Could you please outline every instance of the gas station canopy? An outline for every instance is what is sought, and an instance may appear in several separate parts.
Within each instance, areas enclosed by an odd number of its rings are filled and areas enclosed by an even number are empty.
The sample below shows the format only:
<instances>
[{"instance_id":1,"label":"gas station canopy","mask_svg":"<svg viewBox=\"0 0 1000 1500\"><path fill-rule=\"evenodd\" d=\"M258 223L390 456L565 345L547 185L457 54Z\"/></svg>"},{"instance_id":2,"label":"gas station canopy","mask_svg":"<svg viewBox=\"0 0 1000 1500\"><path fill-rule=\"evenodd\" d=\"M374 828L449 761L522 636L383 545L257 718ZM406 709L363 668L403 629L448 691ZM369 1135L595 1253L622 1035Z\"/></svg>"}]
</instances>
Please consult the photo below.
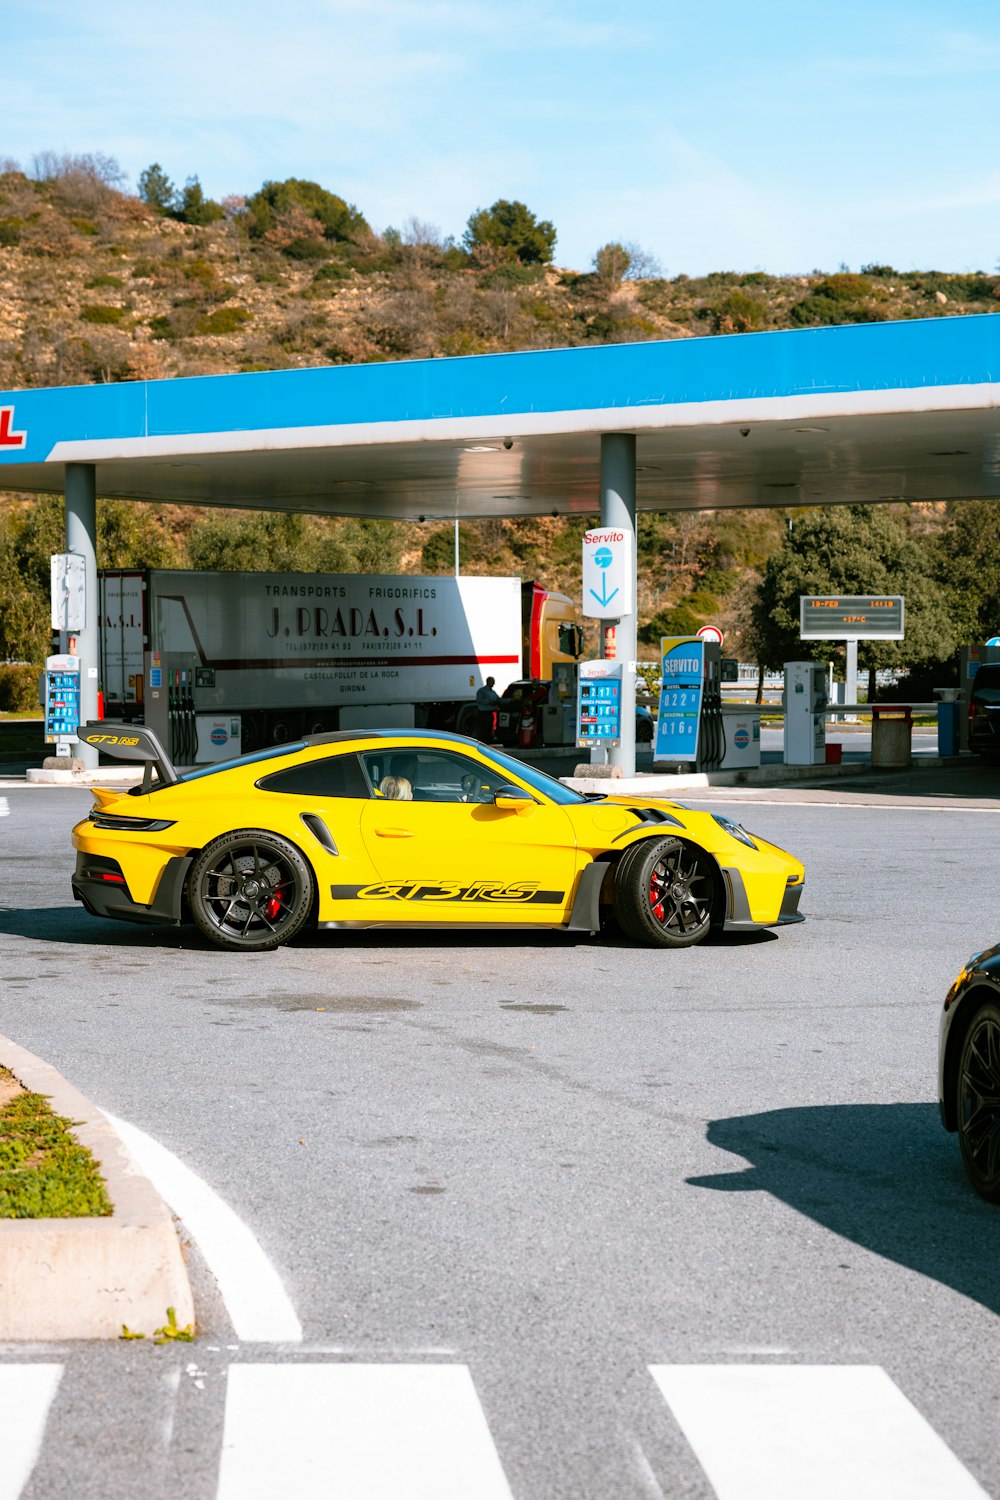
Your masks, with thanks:
<instances>
[{"instance_id":1,"label":"gas station canopy","mask_svg":"<svg viewBox=\"0 0 1000 1500\"><path fill-rule=\"evenodd\" d=\"M636 509L664 510L1000 496L1000 317L984 315L583 348L0 393L0 486L11 491L61 491L67 463L95 466L97 494L109 497L416 519L594 512L598 502L601 434L636 433Z\"/></svg>"}]
</instances>

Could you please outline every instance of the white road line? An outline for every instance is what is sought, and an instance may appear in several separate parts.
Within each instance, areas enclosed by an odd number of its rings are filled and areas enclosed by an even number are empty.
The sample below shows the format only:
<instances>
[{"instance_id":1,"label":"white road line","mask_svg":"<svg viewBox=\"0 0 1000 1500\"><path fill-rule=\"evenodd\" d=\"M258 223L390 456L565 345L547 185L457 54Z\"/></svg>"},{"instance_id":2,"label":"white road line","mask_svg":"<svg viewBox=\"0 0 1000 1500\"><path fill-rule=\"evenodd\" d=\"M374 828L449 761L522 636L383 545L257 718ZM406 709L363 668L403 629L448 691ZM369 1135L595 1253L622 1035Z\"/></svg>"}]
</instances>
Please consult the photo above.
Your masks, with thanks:
<instances>
[{"instance_id":1,"label":"white road line","mask_svg":"<svg viewBox=\"0 0 1000 1500\"><path fill-rule=\"evenodd\" d=\"M722 1365L679 1366L661 1365L649 1369L721 1500L897 1500L989 1500L983 1490L880 1366Z\"/></svg>"},{"instance_id":2,"label":"white road line","mask_svg":"<svg viewBox=\"0 0 1000 1500\"><path fill-rule=\"evenodd\" d=\"M217 1282L236 1334L243 1341L258 1342L298 1343L303 1339L302 1327L279 1276L249 1228L204 1180L162 1145L136 1127L105 1112L107 1119L122 1139L136 1163L192 1235Z\"/></svg>"},{"instance_id":3,"label":"white road line","mask_svg":"<svg viewBox=\"0 0 1000 1500\"><path fill-rule=\"evenodd\" d=\"M35 1465L42 1443L48 1414L64 1368L57 1364L36 1364L18 1363L0 1367L0 1500L17 1500Z\"/></svg>"},{"instance_id":4,"label":"white road line","mask_svg":"<svg viewBox=\"0 0 1000 1500\"><path fill-rule=\"evenodd\" d=\"M294 1496L297 1500L437 1500L511 1500L511 1495L469 1372L461 1365L239 1364L229 1370L218 1500L274 1500L274 1496Z\"/></svg>"},{"instance_id":5,"label":"white road line","mask_svg":"<svg viewBox=\"0 0 1000 1500\"><path fill-rule=\"evenodd\" d=\"M4 817L9 815L9 804L8 799L4 797L0 797L0 817Z\"/></svg>"}]
</instances>

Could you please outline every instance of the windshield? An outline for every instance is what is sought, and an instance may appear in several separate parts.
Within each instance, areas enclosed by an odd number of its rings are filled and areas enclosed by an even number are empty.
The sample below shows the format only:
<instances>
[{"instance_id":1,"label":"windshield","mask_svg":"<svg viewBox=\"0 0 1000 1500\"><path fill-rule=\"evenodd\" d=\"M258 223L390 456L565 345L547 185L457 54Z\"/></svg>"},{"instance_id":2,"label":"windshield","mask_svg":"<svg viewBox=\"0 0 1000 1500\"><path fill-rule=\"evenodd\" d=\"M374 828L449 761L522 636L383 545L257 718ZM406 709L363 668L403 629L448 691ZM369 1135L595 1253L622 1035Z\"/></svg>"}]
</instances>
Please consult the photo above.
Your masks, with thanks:
<instances>
[{"instance_id":1,"label":"windshield","mask_svg":"<svg viewBox=\"0 0 1000 1500\"><path fill-rule=\"evenodd\" d=\"M535 767L526 764L490 746L486 753L494 763L512 773L520 780L552 801L562 805L578 804L586 800L583 796Z\"/></svg>"}]
</instances>

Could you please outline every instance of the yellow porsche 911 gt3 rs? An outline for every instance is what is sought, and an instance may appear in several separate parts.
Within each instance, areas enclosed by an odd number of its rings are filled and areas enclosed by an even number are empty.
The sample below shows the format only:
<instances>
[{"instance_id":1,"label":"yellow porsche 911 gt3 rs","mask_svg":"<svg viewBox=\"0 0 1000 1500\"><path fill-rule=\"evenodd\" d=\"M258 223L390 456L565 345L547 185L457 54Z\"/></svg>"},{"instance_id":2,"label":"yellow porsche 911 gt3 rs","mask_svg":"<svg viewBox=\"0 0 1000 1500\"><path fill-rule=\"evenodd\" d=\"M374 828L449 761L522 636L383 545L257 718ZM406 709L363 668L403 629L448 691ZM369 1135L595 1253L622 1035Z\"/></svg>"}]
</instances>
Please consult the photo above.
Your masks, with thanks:
<instances>
[{"instance_id":1,"label":"yellow porsche 911 gt3 rs","mask_svg":"<svg viewBox=\"0 0 1000 1500\"><path fill-rule=\"evenodd\" d=\"M613 921L636 942L665 947L690 947L716 926L730 932L797 922L804 868L796 859L723 817L656 800L631 796L584 796L507 754L458 735L424 731L344 731L282 745L234 761L178 774L147 729L103 722L81 730L80 738L120 758L145 762L143 784L125 792L97 789L95 808L72 832L77 855L73 892L91 914L140 922L181 923L190 919L212 942L230 950L256 951L278 947L311 922L325 928L395 925L526 925L594 932Z\"/></svg>"}]
</instances>

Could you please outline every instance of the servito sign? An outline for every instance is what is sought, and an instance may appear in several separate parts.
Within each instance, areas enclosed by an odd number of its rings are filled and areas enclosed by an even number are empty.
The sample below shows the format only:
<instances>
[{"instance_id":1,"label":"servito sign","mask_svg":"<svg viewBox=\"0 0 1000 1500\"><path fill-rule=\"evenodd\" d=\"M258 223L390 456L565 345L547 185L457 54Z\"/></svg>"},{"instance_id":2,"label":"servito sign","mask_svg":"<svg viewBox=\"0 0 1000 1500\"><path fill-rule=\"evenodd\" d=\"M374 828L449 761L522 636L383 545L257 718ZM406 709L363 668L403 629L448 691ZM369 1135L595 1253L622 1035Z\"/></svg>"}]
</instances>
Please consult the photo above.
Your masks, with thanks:
<instances>
[{"instance_id":1,"label":"servito sign","mask_svg":"<svg viewBox=\"0 0 1000 1500\"><path fill-rule=\"evenodd\" d=\"M586 530L582 542L582 612L589 617L603 619L621 619L633 612L633 582L634 566L631 534L614 526Z\"/></svg>"},{"instance_id":2,"label":"servito sign","mask_svg":"<svg viewBox=\"0 0 1000 1500\"><path fill-rule=\"evenodd\" d=\"M904 638L904 596L800 596L800 636L804 640L841 639L873 639L900 640Z\"/></svg>"}]
</instances>

